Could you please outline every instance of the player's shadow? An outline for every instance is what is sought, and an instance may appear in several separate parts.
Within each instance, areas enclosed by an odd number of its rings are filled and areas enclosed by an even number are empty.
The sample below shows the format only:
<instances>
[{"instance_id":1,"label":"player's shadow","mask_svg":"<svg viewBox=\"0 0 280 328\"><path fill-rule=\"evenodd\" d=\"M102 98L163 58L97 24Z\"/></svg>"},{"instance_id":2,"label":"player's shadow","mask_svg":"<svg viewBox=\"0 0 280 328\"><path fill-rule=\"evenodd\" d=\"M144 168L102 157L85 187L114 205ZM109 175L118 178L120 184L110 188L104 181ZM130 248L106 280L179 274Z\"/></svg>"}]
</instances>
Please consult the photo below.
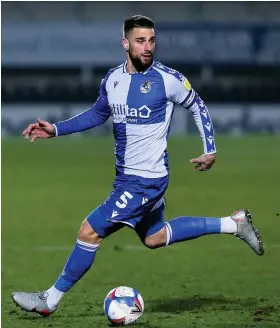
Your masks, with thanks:
<instances>
[{"instance_id":1,"label":"player's shadow","mask_svg":"<svg viewBox=\"0 0 280 328\"><path fill-rule=\"evenodd\" d=\"M221 310L225 311L234 309L238 311L244 309L244 307L253 307L256 303L253 298L241 299L232 299L221 296L210 297L206 297L198 295L188 298L184 298L172 299L168 298L165 300L147 300L145 303L145 310L148 312L178 313L189 311L198 311L200 310L204 312L216 310Z\"/></svg>"},{"instance_id":2,"label":"player's shadow","mask_svg":"<svg viewBox=\"0 0 280 328\"><path fill-rule=\"evenodd\" d=\"M145 323L140 322L136 322L132 324L131 323L131 327L140 328L158 328L160 327L152 325ZM122 323L121 325L110 324L110 323L106 326L109 328L119 327L123 327Z\"/></svg>"},{"instance_id":3,"label":"player's shadow","mask_svg":"<svg viewBox=\"0 0 280 328\"><path fill-rule=\"evenodd\" d=\"M131 327L140 328L159 328L159 327L154 325L154 324L147 323L145 322L141 322L141 319L140 322L138 321L132 324L131 323ZM109 323L108 322L106 327L111 328L117 327L121 327L123 326L122 324L120 325L113 324ZM98 313L95 315L102 317L104 317L104 312L102 311Z\"/></svg>"}]
</instances>

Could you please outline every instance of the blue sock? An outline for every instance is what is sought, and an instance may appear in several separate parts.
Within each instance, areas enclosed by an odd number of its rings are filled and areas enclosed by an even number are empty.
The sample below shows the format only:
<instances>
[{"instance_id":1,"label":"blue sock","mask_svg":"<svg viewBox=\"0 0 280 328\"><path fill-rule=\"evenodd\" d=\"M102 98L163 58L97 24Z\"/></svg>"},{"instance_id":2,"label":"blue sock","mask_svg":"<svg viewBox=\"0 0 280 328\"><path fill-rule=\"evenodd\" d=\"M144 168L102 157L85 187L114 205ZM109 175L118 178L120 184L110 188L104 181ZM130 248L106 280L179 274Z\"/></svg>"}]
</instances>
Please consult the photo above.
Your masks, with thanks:
<instances>
[{"instance_id":1,"label":"blue sock","mask_svg":"<svg viewBox=\"0 0 280 328\"><path fill-rule=\"evenodd\" d=\"M175 243L193 239L197 238L203 235L216 234L221 233L221 218L193 217L179 217L169 221L165 223L166 227L167 235L167 241L166 245L169 245Z\"/></svg>"},{"instance_id":2,"label":"blue sock","mask_svg":"<svg viewBox=\"0 0 280 328\"><path fill-rule=\"evenodd\" d=\"M88 271L92 264L95 258L96 252L99 245L95 245L83 242L78 239L76 244L66 264L62 273L54 285L56 289L62 292L68 291L75 283L81 279L84 274Z\"/></svg>"}]
</instances>

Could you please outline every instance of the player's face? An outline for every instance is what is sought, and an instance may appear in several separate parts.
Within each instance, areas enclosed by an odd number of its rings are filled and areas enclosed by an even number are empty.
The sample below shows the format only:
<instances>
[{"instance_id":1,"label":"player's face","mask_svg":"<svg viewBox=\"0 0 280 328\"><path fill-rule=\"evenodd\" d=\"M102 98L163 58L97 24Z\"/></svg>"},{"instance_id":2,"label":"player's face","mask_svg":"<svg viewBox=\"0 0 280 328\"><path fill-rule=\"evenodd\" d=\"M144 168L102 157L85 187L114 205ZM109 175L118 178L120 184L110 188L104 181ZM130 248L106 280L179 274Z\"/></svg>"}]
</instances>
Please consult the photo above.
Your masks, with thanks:
<instances>
[{"instance_id":1,"label":"player's face","mask_svg":"<svg viewBox=\"0 0 280 328\"><path fill-rule=\"evenodd\" d=\"M128 44L128 54L133 64L136 69L143 70L147 68L152 64L153 60L154 53L155 47L155 38L154 29L146 28L134 28L129 34L127 38Z\"/></svg>"}]
</instances>

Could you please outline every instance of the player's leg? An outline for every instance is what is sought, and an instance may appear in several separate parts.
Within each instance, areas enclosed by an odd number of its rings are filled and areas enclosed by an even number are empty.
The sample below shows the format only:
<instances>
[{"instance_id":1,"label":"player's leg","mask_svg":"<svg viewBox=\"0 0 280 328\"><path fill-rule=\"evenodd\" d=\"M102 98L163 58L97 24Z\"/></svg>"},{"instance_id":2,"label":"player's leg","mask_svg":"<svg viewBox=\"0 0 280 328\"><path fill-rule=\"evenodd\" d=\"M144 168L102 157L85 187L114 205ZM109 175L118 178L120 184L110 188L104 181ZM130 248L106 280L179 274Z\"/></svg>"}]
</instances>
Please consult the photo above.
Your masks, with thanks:
<instances>
[{"instance_id":1,"label":"player's leg","mask_svg":"<svg viewBox=\"0 0 280 328\"><path fill-rule=\"evenodd\" d=\"M198 238L205 235L216 234L231 234L236 236L243 240L259 255L263 255L264 251L263 243L259 234L258 230L253 227L251 213L247 210L240 210L227 217L217 218L184 216L176 218L164 223L163 220L163 215L164 207L162 206L158 209L150 213L147 218L144 218L139 225L138 234L145 245L150 248L156 248L169 245L176 243Z\"/></svg>"},{"instance_id":2,"label":"player's leg","mask_svg":"<svg viewBox=\"0 0 280 328\"><path fill-rule=\"evenodd\" d=\"M165 203L163 198L161 205L149 213L144 216L136 225L135 230L144 245L149 248L152 249L158 248L166 245L167 235L164 219L164 211Z\"/></svg>"},{"instance_id":3,"label":"player's leg","mask_svg":"<svg viewBox=\"0 0 280 328\"><path fill-rule=\"evenodd\" d=\"M33 311L45 316L52 314L56 309L64 294L75 285L75 283L79 281L91 267L95 259L96 253L102 240L111 234L122 228L124 225L120 223L114 223L107 221L97 208L84 220L81 226L76 243L69 257L61 274L52 287L45 291L40 293L35 293L17 292L13 293L12 297L15 303L23 309L27 311Z\"/></svg>"},{"instance_id":4,"label":"player's leg","mask_svg":"<svg viewBox=\"0 0 280 328\"><path fill-rule=\"evenodd\" d=\"M166 222L166 230L167 236L166 245L169 245L187 240L194 239L204 235L217 234L230 234L235 236L246 242L253 250L257 255L264 255L264 250L263 243L258 230L253 226L251 213L248 210L242 209L233 213L231 216L218 218L200 217L179 217Z\"/></svg>"}]
</instances>

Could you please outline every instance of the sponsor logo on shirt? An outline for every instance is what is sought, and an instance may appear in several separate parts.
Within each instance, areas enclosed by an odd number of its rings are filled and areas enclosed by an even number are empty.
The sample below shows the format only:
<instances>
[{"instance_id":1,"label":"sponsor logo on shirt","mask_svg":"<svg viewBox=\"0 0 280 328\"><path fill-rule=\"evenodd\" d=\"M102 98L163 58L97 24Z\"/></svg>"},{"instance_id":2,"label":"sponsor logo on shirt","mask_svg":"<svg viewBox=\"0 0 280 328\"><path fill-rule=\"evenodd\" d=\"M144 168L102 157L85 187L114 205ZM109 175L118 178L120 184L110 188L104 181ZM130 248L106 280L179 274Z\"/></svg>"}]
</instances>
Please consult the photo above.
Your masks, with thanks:
<instances>
[{"instance_id":1,"label":"sponsor logo on shirt","mask_svg":"<svg viewBox=\"0 0 280 328\"><path fill-rule=\"evenodd\" d=\"M147 119L150 118L151 111L149 107L145 105L144 105L137 109L135 108L129 108L128 105L115 104L111 104L110 106L114 124L115 123L123 123L127 122L136 123L139 118L143 119Z\"/></svg>"}]
</instances>

